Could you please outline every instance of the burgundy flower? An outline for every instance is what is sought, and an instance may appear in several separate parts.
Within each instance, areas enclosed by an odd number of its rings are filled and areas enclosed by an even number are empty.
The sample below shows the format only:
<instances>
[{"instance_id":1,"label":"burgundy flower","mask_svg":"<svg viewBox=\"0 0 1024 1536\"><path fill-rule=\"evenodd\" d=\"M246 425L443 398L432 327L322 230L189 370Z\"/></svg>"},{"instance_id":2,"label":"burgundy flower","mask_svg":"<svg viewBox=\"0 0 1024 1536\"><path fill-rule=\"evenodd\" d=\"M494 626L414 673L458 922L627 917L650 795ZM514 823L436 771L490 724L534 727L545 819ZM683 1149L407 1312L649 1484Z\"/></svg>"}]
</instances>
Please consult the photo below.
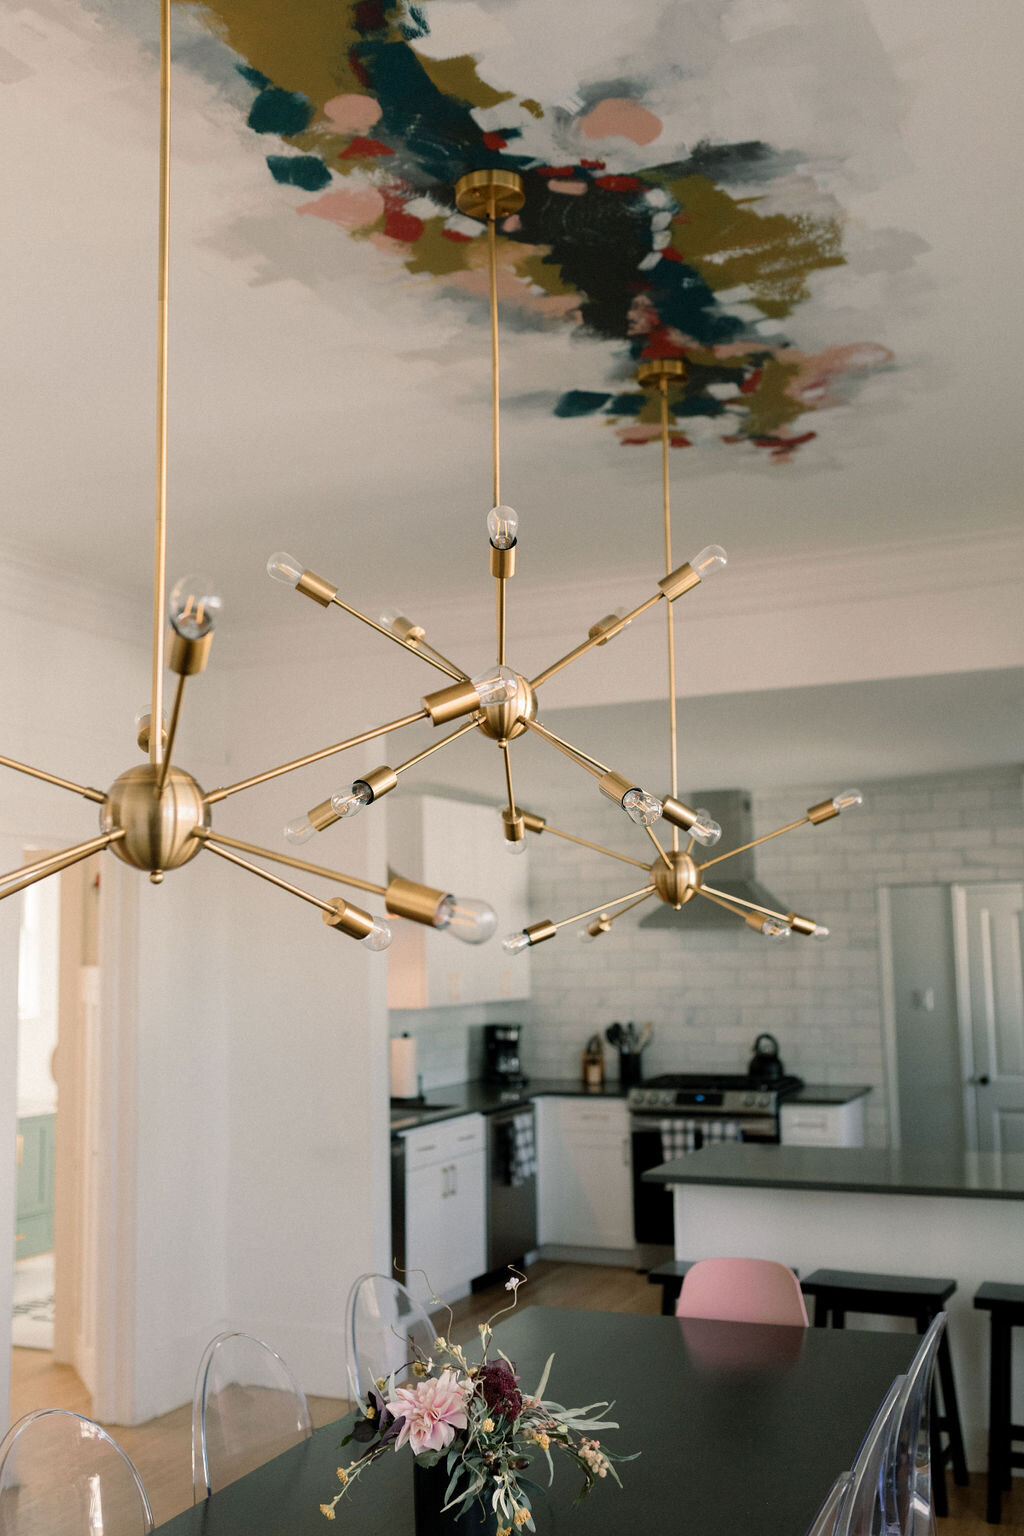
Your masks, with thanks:
<instances>
[{"instance_id":1,"label":"burgundy flower","mask_svg":"<svg viewBox=\"0 0 1024 1536\"><path fill-rule=\"evenodd\" d=\"M522 1397L517 1384L517 1375L505 1360L483 1365L479 1370L477 1377L483 1397L491 1414L511 1420L518 1418L522 1408Z\"/></svg>"}]
</instances>

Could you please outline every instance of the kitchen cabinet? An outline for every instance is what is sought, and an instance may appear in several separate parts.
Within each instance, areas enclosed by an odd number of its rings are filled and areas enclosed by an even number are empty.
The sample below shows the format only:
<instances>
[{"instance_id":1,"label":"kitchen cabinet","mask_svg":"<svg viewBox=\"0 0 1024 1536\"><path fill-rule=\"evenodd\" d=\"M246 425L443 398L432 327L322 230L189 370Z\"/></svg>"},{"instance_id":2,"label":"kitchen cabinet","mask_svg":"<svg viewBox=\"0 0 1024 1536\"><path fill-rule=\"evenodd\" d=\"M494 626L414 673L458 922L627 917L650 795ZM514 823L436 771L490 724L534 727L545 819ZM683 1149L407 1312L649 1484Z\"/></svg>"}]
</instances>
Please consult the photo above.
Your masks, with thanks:
<instances>
[{"instance_id":1,"label":"kitchen cabinet","mask_svg":"<svg viewBox=\"0 0 1024 1536\"><path fill-rule=\"evenodd\" d=\"M783 1146L862 1147L865 1141L865 1098L861 1096L843 1103L833 1104L817 1104L810 1102L783 1103L780 1108L780 1139Z\"/></svg>"},{"instance_id":2,"label":"kitchen cabinet","mask_svg":"<svg viewBox=\"0 0 1024 1536\"><path fill-rule=\"evenodd\" d=\"M56 1115L51 1114L20 1116L17 1123L17 1195L15 1245L15 1259L22 1259L53 1250L55 1147Z\"/></svg>"},{"instance_id":3,"label":"kitchen cabinet","mask_svg":"<svg viewBox=\"0 0 1024 1536\"><path fill-rule=\"evenodd\" d=\"M495 936L481 945L469 945L416 923L398 918L390 919L394 938L387 955L389 1008L411 1009L527 998L530 992L530 953L508 957L501 948L501 938L530 922L527 891L529 853L514 858L505 851L501 817L498 808L432 796L397 797L387 802L389 863L395 873L457 895L485 900L495 908L499 920Z\"/></svg>"},{"instance_id":4,"label":"kitchen cabinet","mask_svg":"<svg viewBox=\"0 0 1024 1536\"><path fill-rule=\"evenodd\" d=\"M405 1266L408 1271L422 1270L433 1291L448 1301L469 1293L470 1281L487 1270L487 1243L485 1122L483 1115L472 1114L405 1132ZM412 1287L418 1291L419 1277L415 1277Z\"/></svg>"},{"instance_id":5,"label":"kitchen cabinet","mask_svg":"<svg viewBox=\"0 0 1024 1536\"><path fill-rule=\"evenodd\" d=\"M536 1099L538 1154L538 1238L540 1243L615 1249L633 1248L632 1185L629 1123L625 1100L543 1097Z\"/></svg>"}]
</instances>

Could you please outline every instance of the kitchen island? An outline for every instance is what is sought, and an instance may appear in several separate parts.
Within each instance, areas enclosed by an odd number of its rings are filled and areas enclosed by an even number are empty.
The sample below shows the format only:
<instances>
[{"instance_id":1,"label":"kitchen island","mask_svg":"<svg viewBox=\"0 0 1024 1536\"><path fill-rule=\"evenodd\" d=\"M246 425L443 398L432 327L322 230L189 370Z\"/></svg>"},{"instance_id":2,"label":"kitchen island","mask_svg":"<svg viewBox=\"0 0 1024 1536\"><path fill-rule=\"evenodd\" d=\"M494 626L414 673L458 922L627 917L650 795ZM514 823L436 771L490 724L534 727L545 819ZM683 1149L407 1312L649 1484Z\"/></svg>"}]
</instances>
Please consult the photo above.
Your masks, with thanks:
<instances>
[{"instance_id":1,"label":"kitchen island","mask_svg":"<svg viewBox=\"0 0 1024 1536\"><path fill-rule=\"evenodd\" d=\"M881 1150L719 1144L647 1171L644 1178L673 1188L677 1258L692 1260L712 1256L759 1256L791 1264L804 1276L821 1267L910 1275L955 1277L958 1288L948 1304L950 1336L969 1466L984 1469L987 1416L987 1329L985 1316L972 1308L973 1293L984 1280L1018 1281L1024 1276L1024 1155L919 1153ZM909 1323L848 1314L848 1326L907 1328ZM1024 1368L1024 1348L1015 1360L1017 1379Z\"/></svg>"}]
</instances>

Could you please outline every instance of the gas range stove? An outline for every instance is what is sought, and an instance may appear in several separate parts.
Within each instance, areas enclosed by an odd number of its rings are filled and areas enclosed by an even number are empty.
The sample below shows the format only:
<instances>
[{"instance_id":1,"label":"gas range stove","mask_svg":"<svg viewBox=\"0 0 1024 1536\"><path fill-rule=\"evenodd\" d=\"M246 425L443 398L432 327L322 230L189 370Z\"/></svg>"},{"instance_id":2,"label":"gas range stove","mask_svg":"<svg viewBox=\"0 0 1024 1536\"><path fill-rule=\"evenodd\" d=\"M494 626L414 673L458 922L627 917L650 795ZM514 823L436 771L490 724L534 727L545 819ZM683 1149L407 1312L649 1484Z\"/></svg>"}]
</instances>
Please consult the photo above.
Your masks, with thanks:
<instances>
[{"instance_id":1,"label":"gas range stove","mask_svg":"<svg viewBox=\"0 0 1024 1536\"><path fill-rule=\"evenodd\" d=\"M776 1117L781 1099L803 1088L803 1080L787 1074L769 1084L742 1074L696 1074L666 1074L630 1089L627 1098L628 1108L632 1114L668 1116L675 1114L755 1117L759 1115Z\"/></svg>"}]
</instances>

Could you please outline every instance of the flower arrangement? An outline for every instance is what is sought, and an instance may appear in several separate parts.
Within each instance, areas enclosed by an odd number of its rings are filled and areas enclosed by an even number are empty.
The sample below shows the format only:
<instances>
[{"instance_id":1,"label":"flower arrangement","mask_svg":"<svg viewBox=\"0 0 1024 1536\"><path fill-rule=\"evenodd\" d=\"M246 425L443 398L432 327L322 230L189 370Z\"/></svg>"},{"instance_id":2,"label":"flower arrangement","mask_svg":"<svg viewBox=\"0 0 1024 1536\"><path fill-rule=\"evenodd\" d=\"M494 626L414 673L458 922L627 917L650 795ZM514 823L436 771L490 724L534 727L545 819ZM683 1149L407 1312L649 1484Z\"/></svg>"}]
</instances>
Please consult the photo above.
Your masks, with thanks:
<instances>
[{"instance_id":1,"label":"flower arrangement","mask_svg":"<svg viewBox=\"0 0 1024 1536\"><path fill-rule=\"evenodd\" d=\"M491 1509L498 1521L497 1536L536 1530L528 1488L538 1486L523 1475L538 1452L547 1462L549 1485L554 1477L553 1451L561 1451L577 1465L584 1478L574 1506L601 1480L610 1476L622 1487L614 1463L635 1459L610 1452L593 1434L618 1427L617 1422L593 1416L613 1406L607 1401L570 1409L543 1396L554 1357L549 1357L533 1394L522 1391L514 1363L499 1350L489 1359L494 1323L515 1307L524 1275L513 1270L505 1288L513 1294L511 1304L480 1325L481 1359L471 1365L461 1347L442 1334L433 1341L437 1357L416 1358L373 1384L344 1446L354 1441L365 1447L348 1466L336 1469L341 1489L329 1503L320 1504L321 1513L333 1521L337 1504L364 1470L387 1451L408 1445L419 1467L444 1465L448 1475L442 1510L462 1513L476 1500L485 1519Z\"/></svg>"}]
</instances>

